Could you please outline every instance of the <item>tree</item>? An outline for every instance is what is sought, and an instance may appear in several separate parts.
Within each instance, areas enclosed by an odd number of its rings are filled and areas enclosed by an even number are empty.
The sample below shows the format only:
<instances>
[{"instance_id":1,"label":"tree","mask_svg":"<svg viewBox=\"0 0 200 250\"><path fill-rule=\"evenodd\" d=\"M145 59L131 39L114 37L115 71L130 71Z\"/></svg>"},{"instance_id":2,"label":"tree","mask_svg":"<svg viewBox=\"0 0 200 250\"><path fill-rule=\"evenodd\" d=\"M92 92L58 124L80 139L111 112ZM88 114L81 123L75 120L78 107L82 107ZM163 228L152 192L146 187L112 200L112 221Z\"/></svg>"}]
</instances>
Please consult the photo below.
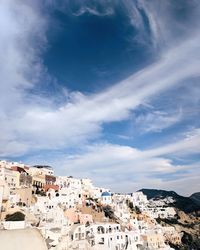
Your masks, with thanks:
<instances>
[{"instance_id":1,"label":"tree","mask_svg":"<svg viewBox=\"0 0 200 250\"><path fill-rule=\"evenodd\" d=\"M103 207L103 212L104 210L105 217L109 217L110 219L114 219L115 218L114 213L112 209L108 204L107 206Z\"/></svg>"},{"instance_id":2,"label":"tree","mask_svg":"<svg viewBox=\"0 0 200 250\"><path fill-rule=\"evenodd\" d=\"M133 202L130 201L128 205L131 210L133 210L134 206L133 207Z\"/></svg>"},{"instance_id":3,"label":"tree","mask_svg":"<svg viewBox=\"0 0 200 250\"><path fill-rule=\"evenodd\" d=\"M7 214L5 220L8 221L24 221L25 219L25 215L23 213L19 212L16 212L12 214Z\"/></svg>"},{"instance_id":4,"label":"tree","mask_svg":"<svg viewBox=\"0 0 200 250\"><path fill-rule=\"evenodd\" d=\"M135 206L135 210L137 214L140 214L141 212L140 208L137 206Z\"/></svg>"},{"instance_id":5,"label":"tree","mask_svg":"<svg viewBox=\"0 0 200 250\"><path fill-rule=\"evenodd\" d=\"M86 227L90 226L90 224L88 220L85 225Z\"/></svg>"}]
</instances>

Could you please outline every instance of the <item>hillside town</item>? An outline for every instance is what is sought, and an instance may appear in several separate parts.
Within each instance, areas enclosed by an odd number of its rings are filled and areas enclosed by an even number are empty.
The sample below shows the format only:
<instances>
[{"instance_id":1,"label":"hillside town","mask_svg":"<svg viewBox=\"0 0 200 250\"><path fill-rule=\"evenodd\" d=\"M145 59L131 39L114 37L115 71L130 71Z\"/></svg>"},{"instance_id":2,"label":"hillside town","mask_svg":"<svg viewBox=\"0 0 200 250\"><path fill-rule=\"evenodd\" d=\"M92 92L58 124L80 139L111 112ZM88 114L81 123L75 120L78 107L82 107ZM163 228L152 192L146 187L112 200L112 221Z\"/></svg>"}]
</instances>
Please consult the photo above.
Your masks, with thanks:
<instances>
[{"instance_id":1,"label":"hillside town","mask_svg":"<svg viewBox=\"0 0 200 250\"><path fill-rule=\"evenodd\" d=\"M171 198L163 200L148 200L146 195L141 192L134 192L129 194L115 193L104 187L96 187L90 179L78 179L71 176L56 176L52 167L40 165L30 166L20 163L1 160L0 165L0 235L1 249L12 249L3 244L12 244L12 235L17 235L18 242L20 242L20 249L43 249L47 250L88 249L94 250L105 249L123 250L150 249L171 250L172 246L181 244L182 233L176 231L173 226L162 226L157 222L158 218L163 219L176 218L177 215L175 209L169 205L172 201ZM29 248L23 248L23 241L26 241L31 236L31 243Z\"/></svg>"}]
</instances>

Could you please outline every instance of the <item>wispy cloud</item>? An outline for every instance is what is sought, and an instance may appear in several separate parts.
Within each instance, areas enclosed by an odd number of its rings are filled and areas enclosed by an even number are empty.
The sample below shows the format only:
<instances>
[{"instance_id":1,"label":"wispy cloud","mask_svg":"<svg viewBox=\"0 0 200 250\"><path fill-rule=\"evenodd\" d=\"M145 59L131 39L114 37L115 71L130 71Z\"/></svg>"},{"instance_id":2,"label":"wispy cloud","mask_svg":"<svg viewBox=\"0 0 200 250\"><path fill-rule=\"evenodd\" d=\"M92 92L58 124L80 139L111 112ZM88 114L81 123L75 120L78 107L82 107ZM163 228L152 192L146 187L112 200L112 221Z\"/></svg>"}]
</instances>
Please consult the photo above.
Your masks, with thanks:
<instances>
[{"instance_id":1,"label":"wispy cloud","mask_svg":"<svg viewBox=\"0 0 200 250\"><path fill-rule=\"evenodd\" d=\"M188 178L195 181L193 191L197 191L198 178L195 177L199 174L198 162L187 165L181 165L174 163L169 156L183 154L188 156L199 153L200 143L199 138L200 134L198 129L189 136L187 134L180 140L169 144L151 149L141 150L128 146L123 146L111 144L98 144L86 146L83 151L76 154L66 155L60 154L49 157L48 161L55 166L63 166L62 172L76 176L81 178L86 175L94 180L99 185L106 185L117 191L131 192L131 189L136 190L143 187L160 188L174 188L183 194L187 194L192 191L187 191L184 186L180 187L178 186L180 182L185 182L187 177ZM177 183L173 180L173 176L177 178ZM172 187L170 187L170 183L173 183ZM168 175L171 176L169 179Z\"/></svg>"},{"instance_id":2,"label":"wispy cloud","mask_svg":"<svg viewBox=\"0 0 200 250\"><path fill-rule=\"evenodd\" d=\"M159 131L175 124L185 118L185 114L191 113L188 108L192 102L193 109L198 113L199 98L198 94L199 89L198 84L190 84L196 79L196 83L200 76L200 31L195 27L187 32L187 37L182 33L183 40L173 39L175 29L168 27L173 23L168 21L172 14L167 7L167 14L162 7L161 19L158 19L158 7L154 8L145 1L137 1L136 6L129 1L124 1L125 9L133 25L140 30L143 25L141 10L145 12L150 26L153 43L161 45L160 39L164 39L170 46L163 46L162 50L154 63L116 84L98 93L89 95L67 90L60 90L63 101L55 102L56 96L47 98L39 93L34 94L35 88L44 81L50 81L50 76L42 61L42 51L49 45L45 34L49 24L48 19L41 11L41 3L29 1L22 3L18 1L2 0L0 4L0 58L1 62L0 73L1 80L0 89L0 129L1 133L0 148L0 157L7 157L25 154L40 150L64 150L74 147L81 148L82 144L86 149L85 154L72 155L68 158L64 158L62 163L68 165L70 171L78 171L82 174L89 170L93 173L98 173L104 181L111 182L114 188L113 175L120 180L122 172L127 173L122 184L129 183L133 189L132 181L128 180L128 176L137 174L137 187L140 180L148 181L148 177L141 177L151 172L170 173L182 170L183 166L174 166L172 160L167 155L179 154L183 151L185 155L197 153L199 146L199 131L194 129L195 134L181 141L144 151L133 147L114 145L107 143L88 146L89 142L101 137L104 124L121 121L132 118L132 112L140 106L146 103L150 104L153 100L170 91L175 91L183 86L187 85L181 96L184 96L184 105L173 110L173 103L168 110L162 110L157 107L145 116L139 116L138 120L145 131ZM113 2L109 0L109 7L105 7L105 0L102 8L90 4L80 5L75 14L111 15L114 11ZM47 1L48 6L56 7L55 1ZM61 6L65 9L69 1L65 1ZM162 34L167 26L170 33ZM195 21L190 21L190 27L198 18L195 14ZM152 178L151 183L159 180Z\"/></svg>"},{"instance_id":3,"label":"wispy cloud","mask_svg":"<svg viewBox=\"0 0 200 250\"><path fill-rule=\"evenodd\" d=\"M199 129L194 129L190 132L188 132L185 134L185 138L183 140L174 142L175 143L165 145L155 149L151 149L147 151L146 152L147 155L152 156L163 155L167 155L171 154L171 155L175 154L176 155L189 155L193 153L199 153L200 141L200 129L198 128Z\"/></svg>"},{"instance_id":4,"label":"wispy cloud","mask_svg":"<svg viewBox=\"0 0 200 250\"><path fill-rule=\"evenodd\" d=\"M161 132L163 129L168 128L181 121L182 119L182 110L179 110L172 112L156 111L148 112L145 114L141 114L135 117L135 125L142 133L147 132Z\"/></svg>"},{"instance_id":5,"label":"wispy cloud","mask_svg":"<svg viewBox=\"0 0 200 250\"><path fill-rule=\"evenodd\" d=\"M35 14L34 9L26 5L27 11L23 12L20 20L17 27L19 32L13 32L11 28L14 22L13 8L16 8L20 17L21 10L17 6L11 7L8 2L3 2L3 8L8 12L9 22L10 26L7 27L6 36L2 36L1 43L4 44L4 55L8 61L2 66L1 71L2 81L9 83L3 86L2 96L9 95L15 107L15 111L7 98L3 98L4 102L1 109L2 122L1 129L8 139L4 138L3 145L7 145L7 150L3 147L0 155L5 155L20 153L19 147L15 148L13 145L21 144L22 154L31 150L42 148L47 149L67 147L86 141L99 135L102 124L110 122L118 121L129 118L131 109L133 110L141 104L156 96L170 88L180 85L182 81L190 78L199 76L200 55L198 54L199 49L200 39L199 34L194 34L192 38L185 41L178 46L170 50L157 62L100 93L91 95L84 95L80 93L72 93L67 96L67 100L58 107L54 105L54 100L50 100L40 96L35 97L33 94L29 94L29 100L26 96L26 88L30 89L34 87L34 82L32 76L40 74L42 65L38 59L37 44L33 43L29 43L32 33L33 26L39 26L44 23L43 19L38 18L38 13ZM26 29L31 32L26 32L26 36L22 36L22 41L19 46L18 40L26 27ZM32 12L32 22L25 22L28 14L23 14ZM44 28L42 25L40 30L36 30L36 36L42 32L44 33ZM24 50L28 45L30 49ZM14 60L16 53L16 64ZM25 44L22 49L19 47ZM10 112L6 112L9 107ZM25 50L26 54L24 59Z\"/></svg>"},{"instance_id":6,"label":"wispy cloud","mask_svg":"<svg viewBox=\"0 0 200 250\"><path fill-rule=\"evenodd\" d=\"M47 6L54 9L58 9L63 12L74 15L75 16L80 16L86 14L102 17L113 15L115 11L113 6L115 6L114 1L110 0L103 0L99 1L95 0L72 0L74 1L66 0L59 1L51 0L46 0L46 6Z\"/></svg>"},{"instance_id":7,"label":"wispy cloud","mask_svg":"<svg viewBox=\"0 0 200 250\"><path fill-rule=\"evenodd\" d=\"M77 10L79 11L73 12L73 15L78 16L80 16L87 13L93 15L102 17L109 16L114 14L114 10L112 8L108 8L102 11L100 11L95 7L97 6L93 6L93 8L92 8L88 6L83 6L79 9Z\"/></svg>"}]
</instances>

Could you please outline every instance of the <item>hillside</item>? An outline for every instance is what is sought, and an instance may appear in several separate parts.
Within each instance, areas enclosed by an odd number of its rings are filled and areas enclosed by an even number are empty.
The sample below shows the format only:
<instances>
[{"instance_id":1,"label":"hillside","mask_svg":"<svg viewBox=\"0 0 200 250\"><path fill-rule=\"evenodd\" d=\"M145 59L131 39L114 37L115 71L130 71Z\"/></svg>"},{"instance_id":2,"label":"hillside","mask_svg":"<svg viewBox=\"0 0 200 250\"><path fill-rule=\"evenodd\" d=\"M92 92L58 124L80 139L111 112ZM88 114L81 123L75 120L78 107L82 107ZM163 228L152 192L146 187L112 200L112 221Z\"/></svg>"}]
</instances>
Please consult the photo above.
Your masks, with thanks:
<instances>
[{"instance_id":1,"label":"hillside","mask_svg":"<svg viewBox=\"0 0 200 250\"><path fill-rule=\"evenodd\" d=\"M170 218L164 219L160 218L156 219L158 223L164 226L171 226L175 227L176 231L183 234L182 241L182 245L171 245L174 249L179 250L191 250L189 249L199 250L200 248L199 230L200 224L200 219L199 214L200 210L199 193L194 194L189 197L185 197L180 195L173 191L169 191L153 189L141 189L141 191L146 195L148 199L157 200L162 200L166 199L170 197L172 198L173 203L168 203L169 206L173 206L175 208L177 215L175 218Z\"/></svg>"},{"instance_id":2,"label":"hillside","mask_svg":"<svg viewBox=\"0 0 200 250\"><path fill-rule=\"evenodd\" d=\"M190 197L192 200L200 206L200 192L199 192L192 194Z\"/></svg>"},{"instance_id":3,"label":"hillside","mask_svg":"<svg viewBox=\"0 0 200 250\"><path fill-rule=\"evenodd\" d=\"M200 211L200 204L199 195L200 193L196 193L189 197L186 197L178 195L177 193L173 191L169 191L153 189L142 189L138 191L141 191L146 195L148 199L163 199L168 197L172 197L174 201L174 202L170 204L172 206L176 208L185 212L186 213L190 213Z\"/></svg>"}]
</instances>

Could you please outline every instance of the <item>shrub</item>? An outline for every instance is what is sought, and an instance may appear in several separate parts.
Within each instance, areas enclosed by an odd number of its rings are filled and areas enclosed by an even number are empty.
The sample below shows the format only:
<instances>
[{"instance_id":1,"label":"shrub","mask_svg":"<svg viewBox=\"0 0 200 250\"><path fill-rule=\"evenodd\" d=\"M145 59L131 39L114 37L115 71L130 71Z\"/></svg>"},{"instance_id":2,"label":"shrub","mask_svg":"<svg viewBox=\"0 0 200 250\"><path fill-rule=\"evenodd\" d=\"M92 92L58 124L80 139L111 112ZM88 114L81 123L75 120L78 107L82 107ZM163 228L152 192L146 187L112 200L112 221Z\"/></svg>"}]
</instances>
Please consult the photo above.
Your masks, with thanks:
<instances>
[{"instance_id":1,"label":"shrub","mask_svg":"<svg viewBox=\"0 0 200 250\"><path fill-rule=\"evenodd\" d=\"M19 212L16 212L12 214L7 214L5 220L8 221L24 221L25 219L25 215L23 213Z\"/></svg>"},{"instance_id":2,"label":"shrub","mask_svg":"<svg viewBox=\"0 0 200 250\"><path fill-rule=\"evenodd\" d=\"M115 218L114 213L112 209L108 204L107 206L103 207L103 212L104 210L105 217L109 217L110 219L114 219Z\"/></svg>"},{"instance_id":3,"label":"shrub","mask_svg":"<svg viewBox=\"0 0 200 250\"><path fill-rule=\"evenodd\" d=\"M128 205L131 210L133 210L134 209L133 202L129 202L129 204Z\"/></svg>"},{"instance_id":4,"label":"shrub","mask_svg":"<svg viewBox=\"0 0 200 250\"><path fill-rule=\"evenodd\" d=\"M135 210L137 214L140 214L141 212L140 208L137 206L135 206Z\"/></svg>"}]
</instances>

